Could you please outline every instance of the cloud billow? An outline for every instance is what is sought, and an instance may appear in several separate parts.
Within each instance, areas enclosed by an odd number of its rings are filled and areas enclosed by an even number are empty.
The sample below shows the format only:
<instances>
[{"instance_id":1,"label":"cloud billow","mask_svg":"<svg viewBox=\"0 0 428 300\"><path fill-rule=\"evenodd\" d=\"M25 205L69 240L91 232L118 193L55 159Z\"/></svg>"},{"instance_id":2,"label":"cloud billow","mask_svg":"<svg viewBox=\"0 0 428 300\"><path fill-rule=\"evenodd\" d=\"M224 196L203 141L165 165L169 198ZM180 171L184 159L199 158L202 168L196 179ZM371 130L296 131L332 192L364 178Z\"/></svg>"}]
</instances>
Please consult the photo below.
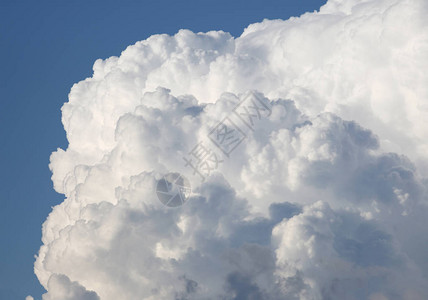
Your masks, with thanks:
<instances>
[{"instance_id":1,"label":"cloud billow","mask_svg":"<svg viewBox=\"0 0 428 300\"><path fill-rule=\"evenodd\" d=\"M65 195L64 201L53 208L43 226L43 241L35 265L35 273L47 292L42 299L302 299L427 299L428 267L426 262L427 230L423 225L427 216L427 138L426 81L428 22L425 17L428 10L425 1L336 1L328 1L319 11L285 21L275 20L252 24L237 39L224 32L193 33L183 29L174 36L156 35L128 47L120 56L94 62L94 76L74 85L61 111L69 146L52 153L50 166L55 190ZM219 121L234 117L234 108L247 98L270 107L250 130L243 131L243 140L228 156L208 138ZM192 192L184 205L176 208L165 207L156 197L156 183L167 172L178 172L190 180ZM203 180L182 160L201 142L219 157L218 167Z\"/></svg>"}]
</instances>

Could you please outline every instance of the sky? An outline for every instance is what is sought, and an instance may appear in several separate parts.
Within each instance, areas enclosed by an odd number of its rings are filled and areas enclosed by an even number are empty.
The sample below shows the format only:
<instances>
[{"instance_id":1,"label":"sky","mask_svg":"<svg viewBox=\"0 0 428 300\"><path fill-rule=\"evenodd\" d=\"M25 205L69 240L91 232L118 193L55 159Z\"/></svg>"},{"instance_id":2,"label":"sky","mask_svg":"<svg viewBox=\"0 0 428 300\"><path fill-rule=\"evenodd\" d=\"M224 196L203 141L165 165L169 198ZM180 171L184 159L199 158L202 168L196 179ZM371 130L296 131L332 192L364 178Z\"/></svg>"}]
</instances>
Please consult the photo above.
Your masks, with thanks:
<instances>
[{"instance_id":1,"label":"sky","mask_svg":"<svg viewBox=\"0 0 428 300\"><path fill-rule=\"evenodd\" d=\"M0 150L1 198L0 299L51 300L183 299L277 300L367 299L372 300L422 300L428 298L428 140L428 22L428 3L424 0L329 0L325 3L294 2L176 2L120 3L75 2L1 3L0 31L2 57Z\"/></svg>"},{"instance_id":2,"label":"sky","mask_svg":"<svg viewBox=\"0 0 428 300\"><path fill-rule=\"evenodd\" d=\"M58 148L66 149L67 141L61 122L61 109L73 84L92 75L92 65L96 59L118 55L129 45L158 33L175 34L179 29L186 28L196 32L214 30L224 30L237 38L249 24L267 19L284 19L318 9L325 1L128 1L14 1L2 0L0 4L0 51L1 55L0 88L0 193L0 228L2 240L0 245L0 299L23 299L30 294L38 300L44 291L33 272L34 256L41 245L41 227L52 207L62 202L65 197L53 190L50 171L48 167L50 154Z\"/></svg>"}]
</instances>

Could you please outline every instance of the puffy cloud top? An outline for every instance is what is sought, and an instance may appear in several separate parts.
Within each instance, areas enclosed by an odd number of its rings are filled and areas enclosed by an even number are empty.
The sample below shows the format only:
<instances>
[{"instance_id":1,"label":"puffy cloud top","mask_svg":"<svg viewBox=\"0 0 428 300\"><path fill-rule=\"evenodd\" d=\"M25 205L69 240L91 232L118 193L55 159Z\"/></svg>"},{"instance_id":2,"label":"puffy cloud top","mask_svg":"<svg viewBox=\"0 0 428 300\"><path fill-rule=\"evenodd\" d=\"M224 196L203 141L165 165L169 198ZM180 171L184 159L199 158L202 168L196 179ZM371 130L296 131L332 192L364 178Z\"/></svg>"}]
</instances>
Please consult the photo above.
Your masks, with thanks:
<instances>
[{"instance_id":1,"label":"puffy cloud top","mask_svg":"<svg viewBox=\"0 0 428 300\"><path fill-rule=\"evenodd\" d=\"M424 0L378 1L330 0L318 11L287 20L268 20L248 26L238 39L225 32L194 33L183 29L173 36L156 35L128 47L120 56L94 62L94 76L74 85L62 110L62 119L69 143L67 150L59 149L50 156L55 190L65 195L64 202L54 207L43 226L43 241L35 265L35 273L47 291L42 300L87 299L342 299L428 299L428 267L426 249L428 242L427 218L428 80L428 4ZM174 209L163 206L156 197L156 184L167 172L179 172L190 180L192 193L184 205ZM198 146L208 151L217 165L203 180L184 160ZM212 142L212 132L224 125L233 126L242 141L230 153Z\"/></svg>"}]
</instances>

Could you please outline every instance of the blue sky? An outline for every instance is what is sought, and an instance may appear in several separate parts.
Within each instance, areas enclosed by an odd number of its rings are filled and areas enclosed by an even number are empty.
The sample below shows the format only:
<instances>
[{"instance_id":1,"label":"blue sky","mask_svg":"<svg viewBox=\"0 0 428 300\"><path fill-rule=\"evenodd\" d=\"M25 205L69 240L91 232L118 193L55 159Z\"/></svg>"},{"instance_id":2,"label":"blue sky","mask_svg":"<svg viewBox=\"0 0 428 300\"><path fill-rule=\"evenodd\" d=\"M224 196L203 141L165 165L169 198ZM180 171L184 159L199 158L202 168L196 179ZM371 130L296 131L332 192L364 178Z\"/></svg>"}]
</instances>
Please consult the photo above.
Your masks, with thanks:
<instances>
[{"instance_id":1,"label":"blue sky","mask_svg":"<svg viewBox=\"0 0 428 300\"><path fill-rule=\"evenodd\" d=\"M194 31L225 30L237 37L247 25L264 19L287 18L318 9L325 1L320 0L218 1L195 0L189 1L62 1L23 1L1 0L0 5L0 50L1 54L0 91L0 232L2 239L0 246L0 299L21 299L30 294L40 300L43 290L33 272L34 256L41 244L41 226L53 206L61 202L63 197L53 190L48 166L50 153L58 147L66 148L67 143L61 122L60 108L67 99L67 94L74 83L91 75L93 62L97 59L119 54L127 46L157 33L175 34L179 29L186 28Z\"/></svg>"}]
</instances>

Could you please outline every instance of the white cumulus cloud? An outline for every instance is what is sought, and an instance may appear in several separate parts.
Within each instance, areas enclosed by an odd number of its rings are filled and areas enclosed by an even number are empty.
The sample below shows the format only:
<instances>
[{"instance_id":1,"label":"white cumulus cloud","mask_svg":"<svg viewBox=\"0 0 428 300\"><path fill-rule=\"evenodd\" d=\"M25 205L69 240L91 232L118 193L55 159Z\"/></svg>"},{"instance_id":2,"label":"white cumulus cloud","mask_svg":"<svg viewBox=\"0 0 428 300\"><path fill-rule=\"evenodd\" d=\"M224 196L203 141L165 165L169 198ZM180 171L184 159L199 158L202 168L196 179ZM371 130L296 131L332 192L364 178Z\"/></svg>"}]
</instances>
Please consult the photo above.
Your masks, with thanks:
<instances>
[{"instance_id":1,"label":"white cumulus cloud","mask_svg":"<svg viewBox=\"0 0 428 300\"><path fill-rule=\"evenodd\" d=\"M318 11L287 20L268 20L248 26L239 38L224 32L194 33L183 29L173 36L156 35L128 47L120 56L95 61L93 76L74 85L61 112L69 146L52 153L50 166L55 190L64 195L64 201L53 208L43 226L43 242L35 263L35 273L46 290L43 300L85 299L302 299L428 299L428 231L426 227L428 172L428 74L428 4L422 0L378 0L374 1L330 0ZM183 206L172 208L164 207L157 198L156 184L167 172L179 172L190 180L192 193ZM223 153L209 137L221 120L233 120L245 136L232 153ZM216 167L203 182L184 159L198 145L203 145L216 159ZM246 101L260 104L259 109L252 108L254 124L251 131L233 112L237 105Z\"/></svg>"}]
</instances>

